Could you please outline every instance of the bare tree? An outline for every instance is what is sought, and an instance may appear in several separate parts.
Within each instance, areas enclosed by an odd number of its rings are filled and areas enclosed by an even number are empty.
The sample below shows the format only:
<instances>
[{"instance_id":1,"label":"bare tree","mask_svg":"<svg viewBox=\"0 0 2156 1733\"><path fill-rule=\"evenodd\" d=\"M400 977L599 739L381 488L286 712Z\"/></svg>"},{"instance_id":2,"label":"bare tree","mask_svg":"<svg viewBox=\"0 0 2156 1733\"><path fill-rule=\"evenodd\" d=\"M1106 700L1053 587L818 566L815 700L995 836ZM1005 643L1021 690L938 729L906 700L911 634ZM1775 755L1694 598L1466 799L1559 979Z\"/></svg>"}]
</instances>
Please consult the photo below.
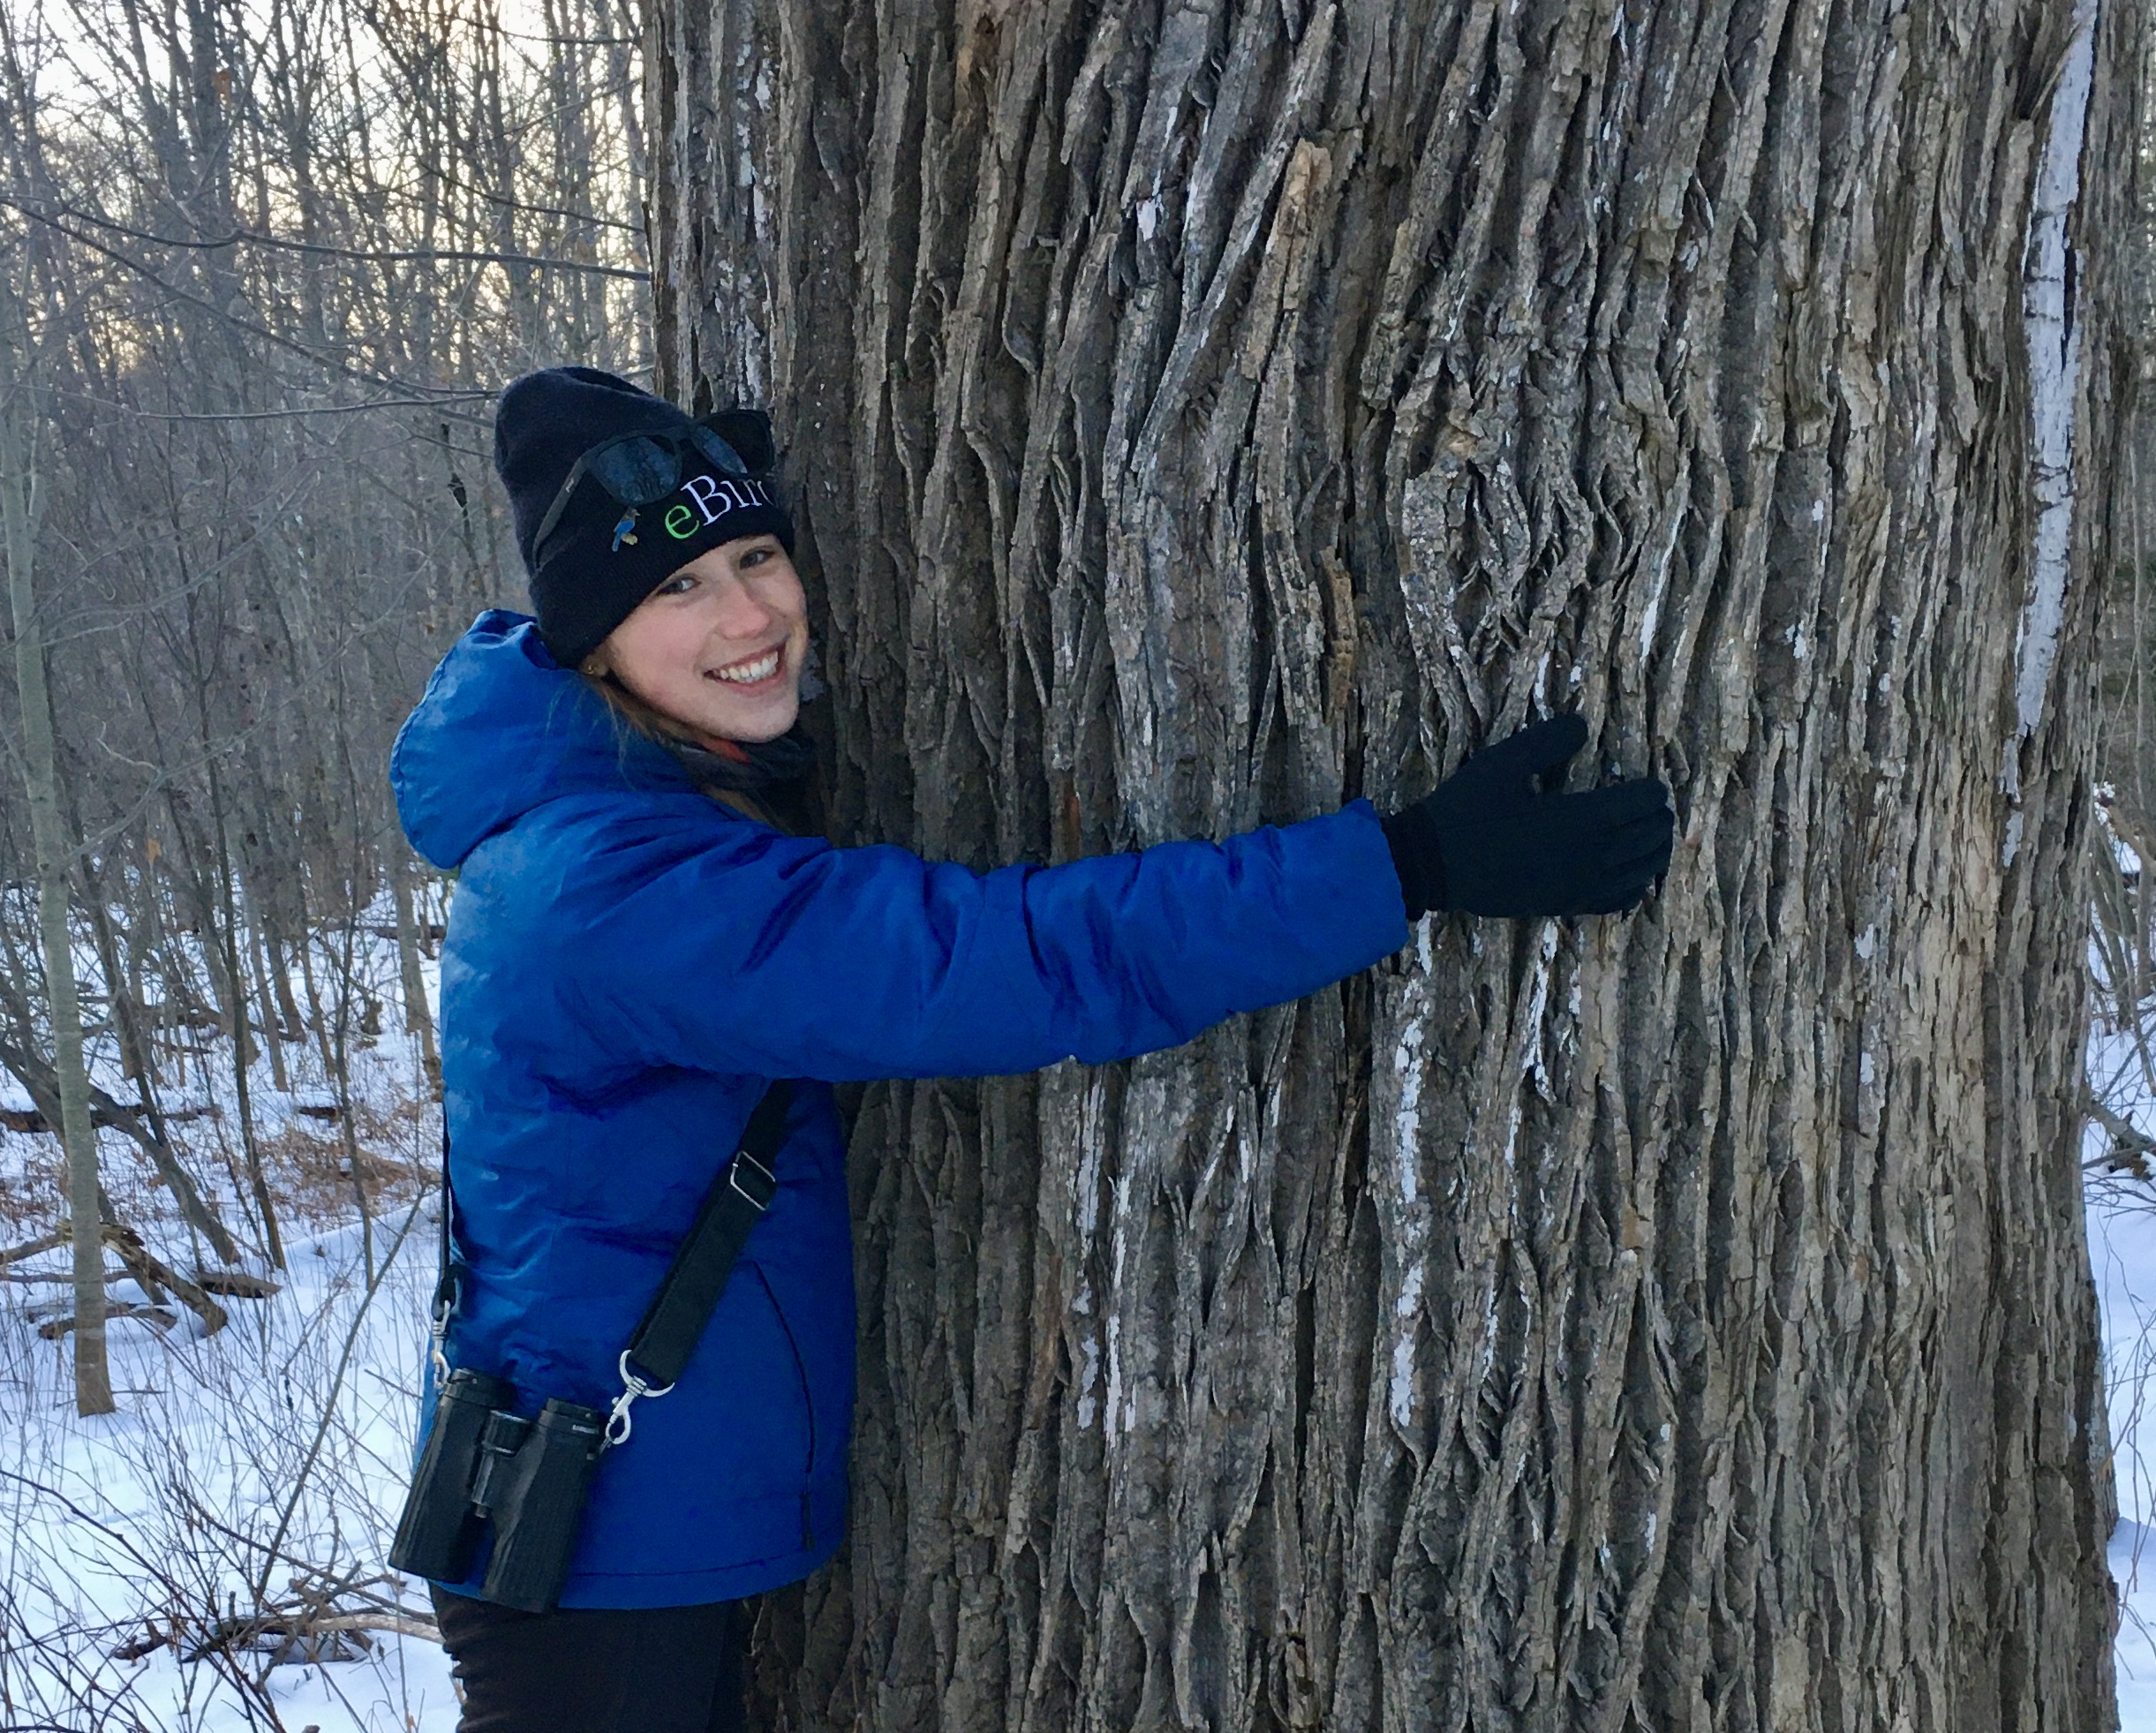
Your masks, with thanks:
<instances>
[{"instance_id":1,"label":"bare tree","mask_svg":"<svg viewBox=\"0 0 2156 1733\"><path fill-rule=\"evenodd\" d=\"M34 839L40 932L67 1174L73 1263L75 1397L79 1414L112 1413L116 1406L108 1367L105 1319L103 1220L71 929L70 867L74 849L63 825L52 711L45 667L46 627L38 607L34 578L41 501L41 417L36 393L34 338L19 284L0 279L0 543L4 546L23 750L21 758Z\"/></svg>"},{"instance_id":2,"label":"bare tree","mask_svg":"<svg viewBox=\"0 0 2156 1733\"><path fill-rule=\"evenodd\" d=\"M2078 1180L2093 566L2114 533L2085 482L2114 461L2121 349L2110 312L2143 10L2043 0L1847 4L1614 0L973 4L659 0L647 87L661 384L706 401L769 396L783 425L834 700L826 727L841 840L890 839L957 861L1052 860L1421 794L1474 747L1541 712L1582 710L1596 731L1581 777L1657 770L1677 788L1683 843L1660 899L1631 921L1504 925L1435 918L1369 975L1131 1066L866 1090L855 1132L864 1354L849 1562L765 1612L758 1687L789 1726L1963 1729L2110 1726L2106 1425Z\"/></svg>"},{"instance_id":3,"label":"bare tree","mask_svg":"<svg viewBox=\"0 0 2156 1733\"><path fill-rule=\"evenodd\" d=\"M429 667L477 607L517 599L513 549L487 476L486 398L532 359L569 355L634 372L646 365L632 49L599 0L554 0L547 41L530 48L486 6L314 7L296 0L0 0L0 208L49 328L47 415L67 460L45 478L70 575L68 622L44 642L56 765L112 1006L113 1057L139 1096L126 1121L214 1253L231 1262L215 1186L195 1186L163 1125L159 1066L200 1093L192 1111L234 1110L237 1148L213 1116L215 1149L239 1176L225 1209L253 1212L268 1257L281 1262L275 1096L350 1071L351 973L377 926L398 920L408 1029L434 1066L411 905L428 900L403 851L381 772L390 739ZM27 1087L41 1089L42 971L6 997ZM289 970L298 962L321 1064L281 1044L307 1035ZM28 835L11 799L0 792L0 839ZM206 1007L231 1046L201 1038Z\"/></svg>"}]
</instances>

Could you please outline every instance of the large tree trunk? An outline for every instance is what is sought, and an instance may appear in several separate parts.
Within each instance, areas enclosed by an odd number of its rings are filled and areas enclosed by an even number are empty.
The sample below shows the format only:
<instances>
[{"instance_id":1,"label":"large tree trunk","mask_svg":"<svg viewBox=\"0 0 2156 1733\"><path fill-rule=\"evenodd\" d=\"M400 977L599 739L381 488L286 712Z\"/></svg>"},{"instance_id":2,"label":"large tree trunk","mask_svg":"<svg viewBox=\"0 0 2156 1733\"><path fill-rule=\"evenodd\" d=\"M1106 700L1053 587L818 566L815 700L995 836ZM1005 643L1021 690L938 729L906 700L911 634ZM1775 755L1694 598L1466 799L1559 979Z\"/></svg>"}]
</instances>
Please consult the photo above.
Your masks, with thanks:
<instances>
[{"instance_id":1,"label":"large tree trunk","mask_svg":"<svg viewBox=\"0 0 2156 1733\"><path fill-rule=\"evenodd\" d=\"M650 129L663 386L708 400L769 395L783 426L825 661L840 833L976 863L1055 859L1420 795L1474 746L1543 710L1583 710L1597 763L1673 782L1682 842L1662 895L1631 920L1504 923L1438 918L1369 975L1134 1065L866 1091L855 1142L864 1351L849 1561L765 1613L759 1685L796 1727L2094 1729L2111 1726L2106 1432L2078 1178L2091 626L2118 354L2103 297L2115 272L2138 8L2113 4L2078 56L2073 0L656 0Z\"/></svg>"}]
</instances>

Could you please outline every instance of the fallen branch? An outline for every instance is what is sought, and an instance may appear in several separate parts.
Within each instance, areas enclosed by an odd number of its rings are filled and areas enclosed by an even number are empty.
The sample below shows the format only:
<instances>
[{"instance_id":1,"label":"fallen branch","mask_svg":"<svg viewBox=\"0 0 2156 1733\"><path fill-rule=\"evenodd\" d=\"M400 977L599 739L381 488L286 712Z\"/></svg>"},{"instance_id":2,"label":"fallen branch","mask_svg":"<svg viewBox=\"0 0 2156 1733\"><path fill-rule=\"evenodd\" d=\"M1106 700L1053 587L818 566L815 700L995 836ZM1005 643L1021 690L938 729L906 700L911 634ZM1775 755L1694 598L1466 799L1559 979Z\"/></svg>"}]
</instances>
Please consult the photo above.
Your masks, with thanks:
<instances>
[{"instance_id":1,"label":"fallen branch","mask_svg":"<svg viewBox=\"0 0 2156 1733\"><path fill-rule=\"evenodd\" d=\"M356 1658L352 1650L365 1651L372 1646L362 1625L347 1626L340 1620L320 1620L267 1615L220 1620L201 1635L181 1658L191 1665L220 1652L267 1654L270 1667L294 1661L308 1664Z\"/></svg>"},{"instance_id":2,"label":"fallen branch","mask_svg":"<svg viewBox=\"0 0 2156 1733\"><path fill-rule=\"evenodd\" d=\"M61 1232L56 1232L8 1250L0 1251L0 1266L4 1266L57 1247L65 1242L66 1236Z\"/></svg>"},{"instance_id":3,"label":"fallen branch","mask_svg":"<svg viewBox=\"0 0 2156 1733\"><path fill-rule=\"evenodd\" d=\"M439 1626L433 1618L417 1614L358 1613L334 1616L318 1622L317 1628L326 1630L346 1630L382 1632L417 1637L437 1642L441 1640Z\"/></svg>"},{"instance_id":4,"label":"fallen branch","mask_svg":"<svg viewBox=\"0 0 2156 1733\"><path fill-rule=\"evenodd\" d=\"M2137 1179L2148 1180L2152 1177L2149 1157L2156 1155L2156 1139L2152 1139L2092 1096L2087 1102L2090 1114L2113 1138L2113 1149L2091 1165L2108 1171L2130 1172Z\"/></svg>"},{"instance_id":5,"label":"fallen branch","mask_svg":"<svg viewBox=\"0 0 2156 1733\"><path fill-rule=\"evenodd\" d=\"M272 1297L281 1291L279 1284L244 1270L198 1269L194 1280L206 1292L235 1298L262 1300Z\"/></svg>"},{"instance_id":6,"label":"fallen branch","mask_svg":"<svg viewBox=\"0 0 2156 1733\"><path fill-rule=\"evenodd\" d=\"M396 1634L441 1642L440 1630L433 1621L416 1615L402 1616L371 1612L293 1617L270 1615L220 1621L181 1656L191 1664L220 1651L267 1654L271 1666L351 1659L350 1648L369 1649L371 1634ZM171 1640L162 1638L127 1646L134 1652L117 1658L135 1659Z\"/></svg>"},{"instance_id":7,"label":"fallen branch","mask_svg":"<svg viewBox=\"0 0 2156 1733\"><path fill-rule=\"evenodd\" d=\"M203 1319L206 1335L216 1333L229 1322L229 1315L202 1285L179 1275L150 1253L137 1232L122 1224L108 1222L102 1224L102 1240L119 1255L124 1268L104 1271L107 1283L132 1277L141 1286L152 1307L138 1309L138 1314L155 1307L172 1295ZM65 1224L60 1231L0 1257L0 1264L71 1243L72 1234ZM72 1271L19 1272L0 1269L0 1282L26 1285L73 1282ZM72 1316L64 1323L72 1328Z\"/></svg>"},{"instance_id":8,"label":"fallen branch","mask_svg":"<svg viewBox=\"0 0 2156 1733\"><path fill-rule=\"evenodd\" d=\"M162 1290L169 1290L203 1320L206 1336L222 1330L230 1319L224 1308L200 1285L183 1277L155 1257L132 1229L108 1222L102 1228L103 1242L114 1249L153 1300L162 1298Z\"/></svg>"},{"instance_id":9,"label":"fallen branch","mask_svg":"<svg viewBox=\"0 0 2156 1733\"><path fill-rule=\"evenodd\" d=\"M108 1303L106 1314L108 1321L139 1316L162 1331L171 1328L177 1323L177 1314L168 1307L152 1305L136 1305L131 1302L121 1301ZM51 1319L39 1325L36 1332L41 1338L55 1341L77 1327L75 1315L72 1314Z\"/></svg>"},{"instance_id":10,"label":"fallen branch","mask_svg":"<svg viewBox=\"0 0 2156 1733\"><path fill-rule=\"evenodd\" d=\"M217 1649L268 1653L272 1667L292 1660L314 1661L339 1658L335 1645L351 1638L364 1649L369 1633L407 1635L439 1642L440 1631L432 1616L373 1592L376 1584L402 1582L386 1572L358 1579L341 1579L309 1566L298 1571L289 1586L293 1599L265 1606L253 1614L228 1616L204 1631L184 1659L195 1661ZM335 1603L354 1600L368 1603L358 1609Z\"/></svg>"},{"instance_id":11,"label":"fallen branch","mask_svg":"<svg viewBox=\"0 0 2156 1733\"><path fill-rule=\"evenodd\" d=\"M139 1660L171 1644L174 1639L170 1634L159 1631L154 1624L147 1625L144 1636L108 1651L109 1658L126 1661Z\"/></svg>"}]
</instances>

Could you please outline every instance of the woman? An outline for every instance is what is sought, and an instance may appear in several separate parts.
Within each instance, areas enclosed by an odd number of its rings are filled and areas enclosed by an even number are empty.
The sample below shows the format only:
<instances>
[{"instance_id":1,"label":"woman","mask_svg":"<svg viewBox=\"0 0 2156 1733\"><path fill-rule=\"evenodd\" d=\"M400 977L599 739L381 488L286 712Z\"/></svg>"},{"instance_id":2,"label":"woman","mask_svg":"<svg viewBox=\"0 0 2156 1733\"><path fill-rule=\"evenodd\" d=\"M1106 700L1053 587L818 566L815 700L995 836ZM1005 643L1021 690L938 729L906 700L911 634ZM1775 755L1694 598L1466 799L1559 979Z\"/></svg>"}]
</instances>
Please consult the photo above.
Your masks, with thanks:
<instances>
[{"instance_id":1,"label":"woman","mask_svg":"<svg viewBox=\"0 0 2156 1733\"><path fill-rule=\"evenodd\" d=\"M750 414L699 423L612 375L575 367L526 375L501 395L495 441L538 616L487 613L446 658L399 738L391 769L403 823L418 852L461 877L442 961L443 1066L463 1292L446 1343L449 1363L508 1378L525 1414L550 1396L601 1409L618 1394L617 1357L767 1081L799 1078L775 1162L778 1187L675 1390L636 1407L632 1435L598 1463L559 1611L522 1614L478 1598L479 1574L434 1589L471 1733L573 1729L692 1733L741 1725L735 1601L802 1578L829 1557L843 1533L855 1325L842 1133L828 1085L838 1080L1027 1072L1070 1057L1101 1063L1182 1043L1225 1016L1300 997L1392 953L1432 908L1507 915L1631 908L1668 863L1671 817L1657 781L1543 796L1533 778L1562 766L1587 737L1577 718L1542 724L1474 758L1431 797L1387 818L1360 800L1336 813L1233 839L982 875L886 847L840 849L778 823L809 765L796 722L809 631L787 516L769 485L768 426Z\"/></svg>"}]
</instances>

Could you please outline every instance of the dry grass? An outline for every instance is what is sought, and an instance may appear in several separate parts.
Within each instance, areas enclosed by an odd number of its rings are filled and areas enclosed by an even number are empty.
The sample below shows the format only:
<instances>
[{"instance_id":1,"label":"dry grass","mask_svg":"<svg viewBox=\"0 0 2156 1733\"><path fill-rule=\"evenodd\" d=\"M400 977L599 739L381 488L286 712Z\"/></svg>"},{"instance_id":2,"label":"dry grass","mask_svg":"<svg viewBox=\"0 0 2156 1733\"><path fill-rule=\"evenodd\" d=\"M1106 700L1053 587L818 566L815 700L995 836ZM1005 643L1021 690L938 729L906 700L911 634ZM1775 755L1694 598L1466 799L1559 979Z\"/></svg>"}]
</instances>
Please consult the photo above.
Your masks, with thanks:
<instances>
[{"instance_id":1,"label":"dry grass","mask_svg":"<svg viewBox=\"0 0 2156 1733\"><path fill-rule=\"evenodd\" d=\"M294 1115L282 1131L258 1140L273 1198L281 1214L309 1227L326 1227L351 1219L356 1198L342 1122ZM422 1130L422 1110L417 1101L401 1101L387 1114L361 1101L353 1106L353 1139L359 1150L359 1172L371 1212L378 1215L403 1207L433 1183L434 1156Z\"/></svg>"}]
</instances>

